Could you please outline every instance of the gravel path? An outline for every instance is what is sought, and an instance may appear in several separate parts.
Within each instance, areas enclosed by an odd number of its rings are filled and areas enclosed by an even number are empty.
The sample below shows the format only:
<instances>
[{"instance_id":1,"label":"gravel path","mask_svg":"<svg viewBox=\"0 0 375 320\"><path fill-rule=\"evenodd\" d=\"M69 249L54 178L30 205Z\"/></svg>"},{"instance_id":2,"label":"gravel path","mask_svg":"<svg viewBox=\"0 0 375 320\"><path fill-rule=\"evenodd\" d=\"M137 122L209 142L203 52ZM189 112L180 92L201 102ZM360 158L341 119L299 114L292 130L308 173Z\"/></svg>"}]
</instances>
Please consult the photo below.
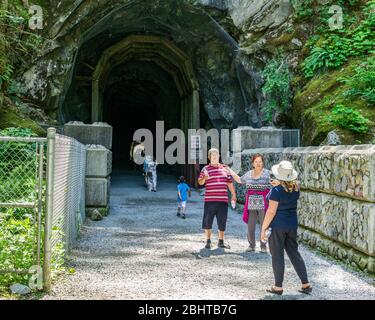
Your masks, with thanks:
<instances>
[{"instance_id":1,"label":"gravel path","mask_svg":"<svg viewBox=\"0 0 375 320\"><path fill-rule=\"evenodd\" d=\"M270 255L257 252L247 253L246 227L241 220L241 215L234 211L229 212L227 240L233 249L228 250L218 249L216 231L213 240L213 250L204 250L204 238L201 228L201 220L203 212L203 198L195 191L188 204L188 218L183 220L176 217L176 185L174 180L167 176L159 175L160 186L158 193L147 193L143 187L141 177L122 173L114 176L112 180L111 214L101 222L87 221L82 230L82 234L77 246L69 256L68 265L76 269L76 273L65 278L55 285L50 295L43 299L162 299L223 299L227 300L246 299L375 299L375 287L373 279L345 269L318 255L305 247L301 247L301 252L307 265L309 276L314 287L314 295L308 296L298 293L299 281L288 259L287 259L284 289L284 296L280 297L271 296L264 291L273 283Z\"/></svg>"}]
</instances>

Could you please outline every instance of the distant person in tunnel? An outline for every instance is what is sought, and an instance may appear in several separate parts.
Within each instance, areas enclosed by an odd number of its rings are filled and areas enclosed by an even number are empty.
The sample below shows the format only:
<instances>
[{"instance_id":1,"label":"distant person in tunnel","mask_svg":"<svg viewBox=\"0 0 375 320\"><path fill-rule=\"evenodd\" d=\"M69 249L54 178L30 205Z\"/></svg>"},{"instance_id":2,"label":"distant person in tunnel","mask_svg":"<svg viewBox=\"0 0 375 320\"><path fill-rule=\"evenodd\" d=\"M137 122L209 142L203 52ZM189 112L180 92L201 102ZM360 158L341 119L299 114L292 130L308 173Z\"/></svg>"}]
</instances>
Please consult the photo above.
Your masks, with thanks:
<instances>
[{"instance_id":1,"label":"distant person in tunnel","mask_svg":"<svg viewBox=\"0 0 375 320\"><path fill-rule=\"evenodd\" d=\"M224 243L224 236L226 227L228 212L228 187L231 192L232 201L237 201L236 194L232 178L228 173L226 167L219 162L220 158L219 150L215 149L210 149L208 153L208 158L211 163L203 168L198 179L198 184L206 186L205 196L204 213L202 227L205 231L206 241L205 249L211 249L211 243L212 227L215 216L217 221L219 232L218 248L223 248L230 249L230 246Z\"/></svg>"},{"instance_id":2,"label":"distant person in tunnel","mask_svg":"<svg viewBox=\"0 0 375 320\"><path fill-rule=\"evenodd\" d=\"M177 189L178 195L178 207L177 216L186 219L186 209L188 197L188 193L190 198L191 196L191 191L190 187L186 184L186 180L184 176L181 176L178 180L178 185Z\"/></svg>"},{"instance_id":3,"label":"distant person in tunnel","mask_svg":"<svg viewBox=\"0 0 375 320\"><path fill-rule=\"evenodd\" d=\"M133 170L135 171L139 170L139 167L142 162L142 158L144 157L145 149L143 142L139 141L133 141L130 150L130 159L133 164Z\"/></svg>"},{"instance_id":4,"label":"distant person in tunnel","mask_svg":"<svg viewBox=\"0 0 375 320\"><path fill-rule=\"evenodd\" d=\"M145 158L143 165L143 173L145 180L145 186L147 190L148 188L148 184L149 176L151 176L151 173L148 173L148 165L151 161L152 163L152 156L148 155Z\"/></svg>"},{"instance_id":5,"label":"distant person in tunnel","mask_svg":"<svg viewBox=\"0 0 375 320\"><path fill-rule=\"evenodd\" d=\"M148 190L150 192L157 192L157 169L158 163L155 161L154 161L152 156L148 156L147 159L150 160L147 164L146 170L145 174L146 174Z\"/></svg>"}]
</instances>

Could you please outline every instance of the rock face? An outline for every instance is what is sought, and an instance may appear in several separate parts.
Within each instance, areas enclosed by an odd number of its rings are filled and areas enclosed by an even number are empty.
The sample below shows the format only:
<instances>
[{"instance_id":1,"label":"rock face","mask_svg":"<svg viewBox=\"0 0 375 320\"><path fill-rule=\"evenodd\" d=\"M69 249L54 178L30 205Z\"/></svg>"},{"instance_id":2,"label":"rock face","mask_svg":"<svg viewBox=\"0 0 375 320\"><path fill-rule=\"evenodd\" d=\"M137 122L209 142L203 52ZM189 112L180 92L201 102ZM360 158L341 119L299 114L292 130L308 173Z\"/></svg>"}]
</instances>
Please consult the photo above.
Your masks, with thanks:
<instances>
[{"instance_id":1,"label":"rock face","mask_svg":"<svg viewBox=\"0 0 375 320\"><path fill-rule=\"evenodd\" d=\"M89 122L91 109L91 82L92 70L98 62L104 50L131 34L156 34L169 39L190 57L198 81L202 110L214 127L220 128L227 127L233 128L243 124L258 127L262 125L260 109L263 97L259 92L262 82L259 73L259 68L245 55L240 54L240 44L225 29L241 29L257 33L263 30L270 30L282 24L287 18L290 6L277 1L255 1L250 4L236 1L178 1L174 0L146 1L124 1L107 0L99 2L83 1L78 2L66 1L49 13L49 29L45 32L52 40L45 43L45 50L38 60L23 74L22 80L30 97L41 102L47 111L63 123L73 120ZM233 19L232 26L227 20Z\"/></svg>"},{"instance_id":2,"label":"rock face","mask_svg":"<svg viewBox=\"0 0 375 320\"><path fill-rule=\"evenodd\" d=\"M44 31L46 38L52 39L43 43L44 50L39 57L22 76L21 80L30 98L37 101L54 118L63 123L73 120L89 123L91 113L92 73L104 51L129 35L134 34L158 35L167 38L190 57L199 86L201 113L201 127L205 127L206 123L217 128L233 128L241 126L261 127L264 119L261 110L265 98L261 92L264 81L259 74L264 65L277 48L287 48L287 58L292 68L297 68L301 49L310 33L306 26L295 26L292 22L293 8L289 0L164 0L152 1L140 0L134 1L106 0L95 2L86 0L78 1L66 0L55 7L45 8L48 12L48 27ZM169 104L176 105L176 100L162 102L158 108ZM135 71L127 70L119 74L130 75ZM144 74L149 71L140 68L139 73ZM116 80L113 84L113 77L110 87L116 87ZM128 81L135 83L134 78L129 77Z\"/></svg>"},{"instance_id":3,"label":"rock face","mask_svg":"<svg viewBox=\"0 0 375 320\"><path fill-rule=\"evenodd\" d=\"M255 34L268 29L272 29L280 26L288 20L292 12L292 5L286 0L264 0L254 1L232 0L228 0L228 9L235 25L247 31L248 39L251 39Z\"/></svg>"}]
</instances>

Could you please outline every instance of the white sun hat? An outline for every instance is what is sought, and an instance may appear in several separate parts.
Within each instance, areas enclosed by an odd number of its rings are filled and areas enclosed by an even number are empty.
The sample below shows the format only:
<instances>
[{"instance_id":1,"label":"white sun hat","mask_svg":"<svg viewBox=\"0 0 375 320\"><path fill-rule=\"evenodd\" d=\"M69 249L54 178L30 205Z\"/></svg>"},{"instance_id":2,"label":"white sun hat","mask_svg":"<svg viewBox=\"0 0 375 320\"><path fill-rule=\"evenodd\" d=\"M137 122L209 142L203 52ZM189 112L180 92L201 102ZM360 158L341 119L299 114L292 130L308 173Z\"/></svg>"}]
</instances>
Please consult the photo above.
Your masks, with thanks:
<instances>
[{"instance_id":1,"label":"white sun hat","mask_svg":"<svg viewBox=\"0 0 375 320\"><path fill-rule=\"evenodd\" d=\"M279 164L272 167L272 172L276 178L277 179L281 181L285 181L287 182L296 180L298 178L298 174L296 170L294 170L292 163L288 161L283 161L279 163Z\"/></svg>"}]
</instances>

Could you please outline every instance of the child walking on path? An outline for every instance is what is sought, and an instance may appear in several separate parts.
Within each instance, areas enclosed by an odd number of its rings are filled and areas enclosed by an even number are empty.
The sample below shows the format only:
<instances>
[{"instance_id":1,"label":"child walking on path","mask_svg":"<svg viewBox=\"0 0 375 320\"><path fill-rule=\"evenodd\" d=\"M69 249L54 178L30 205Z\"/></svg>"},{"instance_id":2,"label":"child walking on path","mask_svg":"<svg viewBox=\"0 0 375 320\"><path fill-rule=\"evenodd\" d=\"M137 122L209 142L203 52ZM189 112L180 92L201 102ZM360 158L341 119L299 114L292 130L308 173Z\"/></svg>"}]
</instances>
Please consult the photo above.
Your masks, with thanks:
<instances>
[{"instance_id":1,"label":"child walking on path","mask_svg":"<svg viewBox=\"0 0 375 320\"><path fill-rule=\"evenodd\" d=\"M181 176L178 180L179 183L177 188L178 194L178 209L177 216L186 219L186 211L187 197L188 193L190 198L191 196L191 191L190 187L186 184L185 179L185 177Z\"/></svg>"}]
</instances>

